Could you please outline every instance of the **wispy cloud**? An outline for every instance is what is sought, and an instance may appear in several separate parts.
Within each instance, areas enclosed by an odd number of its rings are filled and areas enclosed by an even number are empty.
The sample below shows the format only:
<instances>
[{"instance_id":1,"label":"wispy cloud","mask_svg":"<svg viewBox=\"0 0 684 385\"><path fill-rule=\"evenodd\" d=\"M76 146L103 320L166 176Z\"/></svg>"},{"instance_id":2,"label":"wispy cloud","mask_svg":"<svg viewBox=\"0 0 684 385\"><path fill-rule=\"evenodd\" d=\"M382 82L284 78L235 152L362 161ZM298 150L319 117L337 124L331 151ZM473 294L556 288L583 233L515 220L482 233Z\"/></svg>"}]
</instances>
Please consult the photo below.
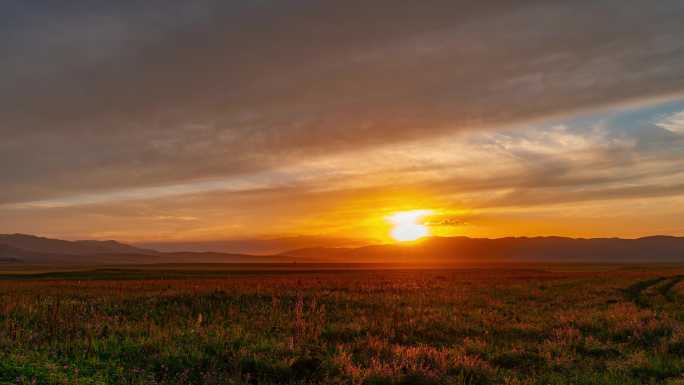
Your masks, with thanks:
<instances>
[{"instance_id":1,"label":"wispy cloud","mask_svg":"<svg viewBox=\"0 0 684 385\"><path fill-rule=\"evenodd\" d=\"M684 134L684 111L680 111L666 116L656 122L656 125L665 129L672 132L677 133Z\"/></svg>"}]
</instances>

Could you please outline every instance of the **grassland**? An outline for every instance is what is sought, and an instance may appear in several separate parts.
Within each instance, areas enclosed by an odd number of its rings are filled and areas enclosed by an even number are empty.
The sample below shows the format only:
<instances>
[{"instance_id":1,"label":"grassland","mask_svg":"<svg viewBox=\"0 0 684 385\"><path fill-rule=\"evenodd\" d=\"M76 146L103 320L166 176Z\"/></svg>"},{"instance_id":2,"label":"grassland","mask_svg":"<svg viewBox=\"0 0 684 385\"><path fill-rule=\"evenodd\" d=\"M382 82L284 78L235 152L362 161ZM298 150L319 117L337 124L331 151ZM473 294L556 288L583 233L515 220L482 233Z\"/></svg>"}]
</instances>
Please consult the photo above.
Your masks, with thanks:
<instances>
[{"instance_id":1,"label":"grassland","mask_svg":"<svg viewBox=\"0 0 684 385\"><path fill-rule=\"evenodd\" d=\"M0 280L0 384L512 384L684 384L684 270L675 268L607 269L576 268L558 272L542 269L399 269L383 270L319 269L240 271L170 269L146 270L109 270L3 275Z\"/></svg>"}]
</instances>

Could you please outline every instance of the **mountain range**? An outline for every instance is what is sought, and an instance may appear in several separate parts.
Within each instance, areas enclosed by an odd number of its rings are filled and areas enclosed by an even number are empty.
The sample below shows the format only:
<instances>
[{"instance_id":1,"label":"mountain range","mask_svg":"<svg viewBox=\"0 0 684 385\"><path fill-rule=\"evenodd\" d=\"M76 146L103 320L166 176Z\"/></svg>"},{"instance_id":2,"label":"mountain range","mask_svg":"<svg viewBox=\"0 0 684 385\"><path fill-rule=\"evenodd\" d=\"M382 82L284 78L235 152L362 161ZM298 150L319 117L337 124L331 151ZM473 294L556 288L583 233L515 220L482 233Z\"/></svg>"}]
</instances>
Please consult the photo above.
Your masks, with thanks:
<instances>
[{"instance_id":1,"label":"mountain range","mask_svg":"<svg viewBox=\"0 0 684 385\"><path fill-rule=\"evenodd\" d=\"M589 239L558 237L510 237L493 239L460 237L433 237L411 244L396 244L374 245L356 248L307 248L287 251L282 255L315 259L324 257L328 260L351 262L380 262L390 260L394 262L450 262L454 263L541 262L562 262L669 263L684 262L684 237L660 236L652 236L635 239L607 238L593 238Z\"/></svg>"},{"instance_id":2,"label":"mountain range","mask_svg":"<svg viewBox=\"0 0 684 385\"><path fill-rule=\"evenodd\" d=\"M147 248L141 248L114 241L67 241L22 234L0 235L0 263L69 264L143 264L166 263L284 263L302 262L371 263L455 263L459 264L533 262L572 263L684 263L684 237L664 236L654 236L635 239L607 238L526 237L511 237L494 239L459 237L433 237L407 244L384 244L359 247L314 247L294 249L268 255L203 251L163 252Z\"/></svg>"},{"instance_id":3,"label":"mountain range","mask_svg":"<svg viewBox=\"0 0 684 385\"><path fill-rule=\"evenodd\" d=\"M279 254L286 250L292 250L304 248L323 247L359 247L374 243L371 241L351 238L324 236L288 236L290 237L262 238L254 238L223 240L203 241L199 240L191 241L175 241L149 242L138 244L139 247L147 248L165 252L200 252L233 253L259 255L268 255Z\"/></svg>"},{"instance_id":4,"label":"mountain range","mask_svg":"<svg viewBox=\"0 0 684 385\"><path fill-rule=\"evenodd\" d=\"M78 241L68 241L23 234L0 234L0 263L64 264L85 264L89 265L106 264L144 264L167 263L280 263L293 262L295 258L277 255L267 256L259 256L234 253L194 252L162 252L146 248L140 248L111 240L103 241L88 240Z\"/></svg>"}]
</instances>

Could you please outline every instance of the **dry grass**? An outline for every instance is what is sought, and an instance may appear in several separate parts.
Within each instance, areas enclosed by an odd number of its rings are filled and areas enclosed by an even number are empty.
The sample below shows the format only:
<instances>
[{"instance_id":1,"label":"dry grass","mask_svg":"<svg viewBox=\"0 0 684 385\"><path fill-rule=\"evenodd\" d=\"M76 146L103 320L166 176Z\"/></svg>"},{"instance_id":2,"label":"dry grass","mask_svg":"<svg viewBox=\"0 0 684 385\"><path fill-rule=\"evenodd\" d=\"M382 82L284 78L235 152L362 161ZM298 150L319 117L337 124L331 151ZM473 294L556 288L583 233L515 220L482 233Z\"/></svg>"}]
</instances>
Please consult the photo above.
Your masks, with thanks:
<instances>
[{"instance_id":1,"label":"dry grass","mask_svg":"<svg viewBox=\"0 0 684 385\"><path fill-rule=\"evenodd\" d=\"M31 384L533 384L607 384L684 383L684 312L681 283L675 270L662 271L549 272L538 270L474 270L352 271L292 273L244 274L240 276L87 280L86 274L59 280L0 280L0 384Z\"/></svg>"}]
</instances>

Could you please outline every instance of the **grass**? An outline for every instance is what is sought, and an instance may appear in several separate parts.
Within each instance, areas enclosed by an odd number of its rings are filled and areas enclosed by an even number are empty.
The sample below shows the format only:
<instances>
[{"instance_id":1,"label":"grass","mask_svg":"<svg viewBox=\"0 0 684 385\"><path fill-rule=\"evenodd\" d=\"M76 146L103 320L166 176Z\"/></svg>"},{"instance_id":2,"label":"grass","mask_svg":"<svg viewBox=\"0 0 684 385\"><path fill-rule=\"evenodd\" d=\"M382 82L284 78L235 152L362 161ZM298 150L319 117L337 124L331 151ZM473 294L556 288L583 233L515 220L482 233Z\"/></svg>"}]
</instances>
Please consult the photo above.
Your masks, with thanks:
<instances>
[{"instance_id":1,"label":"grass","mask_svg":"<svg viewBox=\"0 0 684 385\"><path fill-rule=\"evenodd\" d=\"M526 384L684 384L684 313L681 269L605 270L575 269L552 271L539 269L419 270L334 270L281 271L159 270L148 268L5 275L0 280L0 384Z\"/></svg>"}]
</instances>

